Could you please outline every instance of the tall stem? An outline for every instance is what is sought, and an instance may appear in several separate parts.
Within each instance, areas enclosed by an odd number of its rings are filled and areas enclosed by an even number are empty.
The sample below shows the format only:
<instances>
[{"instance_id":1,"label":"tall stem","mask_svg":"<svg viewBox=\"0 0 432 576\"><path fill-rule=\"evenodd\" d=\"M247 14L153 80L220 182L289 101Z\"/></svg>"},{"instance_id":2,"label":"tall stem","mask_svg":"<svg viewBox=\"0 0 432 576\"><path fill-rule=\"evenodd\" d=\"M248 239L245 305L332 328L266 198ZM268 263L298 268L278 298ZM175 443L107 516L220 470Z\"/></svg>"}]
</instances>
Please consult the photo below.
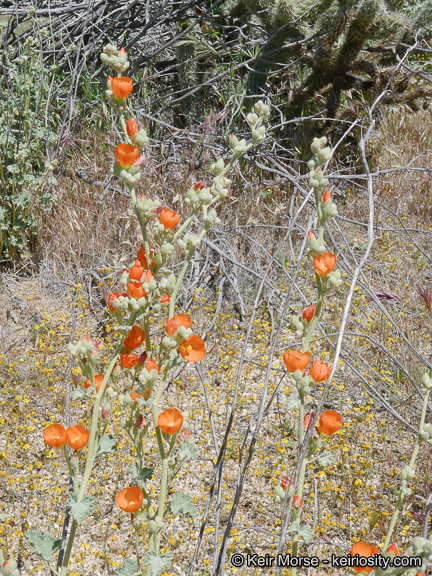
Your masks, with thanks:
<instances>
[{"instance_id":1,"label":"tall stem","mask_svg":"<svg viewBox=\"0 0 432 576\"><path fill-rule=\"evenodd\" d=\"M419 429L419 433L417 439L408 467L409 472L413 469L420 447L422 440L420 436L420 433L423 429L426 413L430 391L427 391L424 398L422 411ZM399 492L397 502L392 518L387 534L383 547L384 552L386 551L389 545L397 520L404 497L402 488Z\"/></svg>"},{"instance_id":2,"label":"tall stem","mask_svg":"<svg viewBox=\"0 0 432 576\"><path fill-rule=\"evenodd\" d=\"M113 357L105 374L96 397L93 407L92 417L90 429L90 435L88 445L88 451L86 460L86 464L80 489L77 499L78 503L83 500L90 477L95 457L95 443L99 418L99 410L104 393L106 384L113 370L119 353L123 345L123 337L117 346ZM72 524L70 533L61 568L60 576L66 576L71 553L77 526L75 519ZM135 321L136 313L131 315L128 323L131 327Z\"/></svg>"}]
</instances>

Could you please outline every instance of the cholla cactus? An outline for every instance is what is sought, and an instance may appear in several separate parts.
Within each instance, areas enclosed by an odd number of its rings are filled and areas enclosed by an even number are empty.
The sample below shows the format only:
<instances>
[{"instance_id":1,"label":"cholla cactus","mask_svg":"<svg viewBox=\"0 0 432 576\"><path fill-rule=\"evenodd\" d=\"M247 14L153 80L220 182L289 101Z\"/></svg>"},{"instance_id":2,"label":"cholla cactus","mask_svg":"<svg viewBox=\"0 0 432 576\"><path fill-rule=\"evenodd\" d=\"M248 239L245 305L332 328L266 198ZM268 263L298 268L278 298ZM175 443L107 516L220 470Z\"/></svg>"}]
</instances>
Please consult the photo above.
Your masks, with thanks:
<instances>
[{"instance_id":1,"label":"cholla cactus","mask_svg":"<svg viewBox=\"0 0 432 576\"><path fill-rule=\"evenodd\" d=\"M337 110L343 90L353 89L372 90L374 96L381 92L383 86L389 84L394 91L382 99L381 103L408 101L413 106L414 99L429 96L428 86L407 91L406 75L402 72L395 78L391 64L397 64L395 58L389 55L389 50L379 51L365 59L359 59L359 54L368 41L385 48L388 43L410 42L418 33L425 38L432 36L432 12L430 0L426 0L414 8L410 16L401 10L403 3L399 0L322 0L318 3L310 0L270 0L265 3L259 0L242 0L229 12L237 17L242 14L255 13L267 32L267 39L255 60L248 81L248 93L260 94L270 73L277 72L277 67L300 58L311 69L301 86L291 85L292 95L290 106L293 115L297 114L305 99L322 90L331 91L327 101L328 114L333 117ZM297 42L310 37L308 52L304 42Z\"/></svg>"}]
</instances>

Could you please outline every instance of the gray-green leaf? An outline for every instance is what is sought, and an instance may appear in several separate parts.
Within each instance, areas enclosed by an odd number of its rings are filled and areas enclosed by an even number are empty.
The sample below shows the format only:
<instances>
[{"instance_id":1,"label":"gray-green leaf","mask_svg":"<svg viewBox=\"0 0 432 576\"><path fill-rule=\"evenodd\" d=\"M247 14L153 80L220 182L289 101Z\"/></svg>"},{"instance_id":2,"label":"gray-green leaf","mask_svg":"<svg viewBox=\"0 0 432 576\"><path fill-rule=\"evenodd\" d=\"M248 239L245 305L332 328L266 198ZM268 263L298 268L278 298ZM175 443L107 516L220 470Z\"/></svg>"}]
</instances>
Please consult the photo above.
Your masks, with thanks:
<instances>
[{"instance_id":1,"label":"gray-green leaf","mask_svg":"<svg viewBox=\"0 0 432 576\"><path fill-rule=\"evenodd\" d=\"M197 456L196 446L195 442L191 437L190 439L186 438L180 445L179 453L179 457L180 461L196 460Z\"/></svg>"},{"instance_id":2,"label":"gray-green leaf","mask_svg":"<svg viewBox=\"0 0 432 576\"><path fill-rule=\"evenodd\" d=\"M136 560L134 560L126 559L121 566L116 569L115 571L115 575L118 576L133 576L138 570L138 564Z\"/></svg>"},{"instance_id":3,"label":"gray-green leaf","mask_svg":"<svg viewBox=\"0 0 432 576\"><path fill-rule=\"evenodd\" d=\"M32 547L34 553L45 561L50 563L52 560L52 556L56 551L60 549L61 545L61 540L56 540L54 537L47 533L43 534L37 530L29 531L24 535Z\"/></svg>"},{"instance_id":4,"label":"gray-green leaf","mask_svg":"<svg viewBox=\"0 0 432 576\"><path fill-rule=\"evenodd\" d=\"M293 393L288 397L287 401L287 405L286 403L287 410L294 410L299 408L301 404L299 397L294 393Z\"/></svg>"},{"instance_id":5,"label":"gray-green leaf","mask_svg":"<svg viewBox=\"0 0 432 576\"><path fill-rule=\"evenodd\" d=\"M145 467L143 467L139 472L137 463L133 463L127 470L132 476L135 480L143 481L144 480L149 480L153 477L154 473L153 469Z\"/></svg>"},{"instance_id":6,"label":"gray-green leaf","mask_svg":"<svg viewBox=\"0 0 432 576\"><path fill-rule=\"evenodd\" d=\"M197 512L192 500L191 496L182 492L178 492L174 494L174 495L172 500L170 504L170 509L172 513L176 515L183 514L192 518L196 516Z\"/></svg>"},{"instance_id":7,"label":"gray-green leaf","mask_svg":"<svg viewBox=\"0 0 432 576\"><path fill-rule=\"evenodd\" d=\"M146 566L149 566L151 571L152 576L157 576L168 569L171 564L172 558L172 554L168 553L159 555L152 551L148 551L146 556L145 561Z\"/></svg>"},{"instance_id":8,"label":"gray-green leaf","mask_svg":"<svg viewBox=\"0 0 432 576\"><path fill-rule=\"evenodd\" d=\"M306 543L308 543L312 541L314 537L314 532L312 528L308 525L304 525L298 532L298 536L303 539Z\"/></svg>"},{"instance_id":9,"label":"gray-green leaf","mask_svg":"<svg viewBox=\"0 0 432 576\"><path fill-rule=\"evenodd\" d=\"M108 454L112 453L115 451L116 447L115 441L112 435L106 433L101 437L97 452L96 457L100 455L105 453Z\"/></svg>"},{"instance_id":10,"label":"gray-green leaf","mask_svg":"<svg viewBox=\"0 0 432 576\"><path fill-rule=\"evenodd\" d=\"M95 510L96 499L91 496L86 496L79 502L77 502L77 495L69 493L65 504L70 508L70 514L74 516L75 521L79 524L90 514Z\"/></svg>"},{"instance_id":11,"label":"gray-green leaf","mask_svg":"<svg viewBox=\"0 0 432 576\"><path fill-rule=\"evenodd\" d=\"M325 467L335 465L336 461L333 456L329 451L325 451L317 457L316 461L318 462L320 466Z\"/></svg>"},{"instance_id":12,"label":"gray-green leaf","mask_svg":"<svg viewBox=\"0 0 432 576\"><path fill-rule=\"evenodd\" d=\"M75 401L82 398L86 396L86 395L82 390L78 389L77 389L73 391L72 392L71 396L73 401Z\"/></svg>"}]
</instances>

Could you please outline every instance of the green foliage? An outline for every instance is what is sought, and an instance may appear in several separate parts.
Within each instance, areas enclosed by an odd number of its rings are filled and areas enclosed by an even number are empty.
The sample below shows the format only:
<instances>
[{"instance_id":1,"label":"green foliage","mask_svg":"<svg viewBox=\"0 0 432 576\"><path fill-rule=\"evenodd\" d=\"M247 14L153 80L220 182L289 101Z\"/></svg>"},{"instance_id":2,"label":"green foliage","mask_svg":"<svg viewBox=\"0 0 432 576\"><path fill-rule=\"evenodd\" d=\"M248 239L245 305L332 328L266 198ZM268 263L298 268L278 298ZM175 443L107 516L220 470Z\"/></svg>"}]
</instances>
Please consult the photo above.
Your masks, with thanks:
<instances>
[{"instance_id":1,"label":"green foliage","mask_svg":"<svg viewBox=\"0 0 432 576\"><path fill-rule=\"evenodd\" d=\"M292 91L288 101L288 118L300 115L306 101L320 91L327 97L327 114L333 118L340 104L343 93L348 90L370 91L375 98L386 87L395 93L385 97L380 103L407 102L412 105L414 99L428 96L427 88L415 91L410 89L403 71L394 77L393 72L397 60L391 48L399 43L410 44L418 33L425 38L432 36L432 1L428 0L408 6L401 0L322 0L318 2L310 0L241 0L237 4L229 3L226 8L231 16L249 18L250 23L260 22L265 31L265 38L260 51L252 65L252 70L247 81L247 89L250 94L261 94L269 78L273 75L272 87L277 83ZM298 82L298 68L303 70L304 81ZM288 65L282 73L277 74L283 65Z\"/></svg>"},{"instance_id":2,"label":"green foliage","mask_svg":"<svg viewBox=\"0 0 432 576\"><path fill-rule=\"evenodd\" d=\"M143 467L140 471L138 468L138 464L137 463L133 463L127 470L132 476L134 480L141 481L151 480L154 474L154 473L153 469L147 467Z\"/></svg>"},{"instance_id":3,"label":"green foliage","mask_svg":"<svg viewBox=\"0 0 432 576\"><path fill-rule=\"evenodd\" d=\"M138 564L136 560L134 560L126 559L120 567L115 570L115 575L118 576L134 576L134 575L138 570Z\"/></svg>"},{"instance_id":4,"label":"green foliage","mask_svg":"<svg viewBox=\"0 0 432 576\"><path fill-rule=\"evenodd\" d=\"M66 503L67 507L70 507L70 514L74 517L75 521L79 524L90 514L95 511L96 499L91 496L86 496L79 502L77 502L77 495L70 493L67 498L67 502Z\"/></svg>"},{"instance_id":5,"label":"green foliage","mask_svg":"<svg viewBox=\"0 0 432 576\"><path fill-rule=\"evenodd\" d=\"M60 549L61 545L61 540L56 540L54 537L47 533L43 534L37 530L26 532L24 536L28 541L32 547L34 553L45 561L50 563L52 560L52 556L56 551Z\"/></svg>"},{"instance_id":6,"label":"green foliage","mask_svg":"<svg viewBox=\"0 0 432 576\"><path fill-rule=\"evenodd\" d=\"M170 511L175 515L182 514L194 518L197 513L196 508L192 502L192 497L189 495L182 492L176 492L170 504Z\"/></svg>"},{"instance_id":7,"label":"green foliage","mask_svg":"<svg viewBox=\"0 0 432 576\"><path fill-rule=\"evenodd\" d=\"M46 160L58 139L56 131L60 121L59 103L54 102L55 87L53 80L53 70L46 70L39 47L39 40L29 36L18 54L7 48L3 53L0 68L0 258L8 260L15 258L26 245L29 240L34 241L37 236L39 218L50 211L55 202L51 189L56 182L53 173L56 163Z\"/></svg>"},{"instance_id":8,"label":"green foliage","mask_svg":"<svg viewBox=\"0 0 432 576\"><path fill-rule=\"evenodd\" d=\"M170 566L172 559L172 555L169 553L158 555L152 551L148 551L145 560L146 566L150 567L151 576L159 576L163 572Z\"/></svg>"},{"instance_id":9,"label":"green foliage","mask_svg":"<svg viewBox=\"0 0 432 576\"><path fill-rule=\"evenodd\" d=\"M98 445L96 456L98 456L102 454L110 454L114 452L116 447L116 444L114 439L112 435L106 433L104 434L103 434Z\"/></svg>"}]
</instances>

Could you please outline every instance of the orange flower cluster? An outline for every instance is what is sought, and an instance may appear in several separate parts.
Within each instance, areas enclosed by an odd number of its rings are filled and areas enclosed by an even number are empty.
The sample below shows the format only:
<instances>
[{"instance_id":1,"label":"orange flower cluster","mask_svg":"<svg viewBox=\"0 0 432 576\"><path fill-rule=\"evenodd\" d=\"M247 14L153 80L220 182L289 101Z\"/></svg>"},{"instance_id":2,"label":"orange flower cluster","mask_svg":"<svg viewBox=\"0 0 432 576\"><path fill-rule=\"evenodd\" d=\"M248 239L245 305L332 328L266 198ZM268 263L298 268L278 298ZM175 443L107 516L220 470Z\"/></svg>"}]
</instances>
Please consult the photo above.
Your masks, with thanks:
<instances>
[{"instance_id":1,"label":"orange flower cluster","mask_svg":"<svg viewBox=\"0 0 432 576\"><path fill-rule=\"evenodd\" d=\"M179 353L186 361L194 363L200 361L206 355L205 343L201 338L195 335L191 335L188 339L180 344L179 349ZM190 317L184 314L177 314L167 321L165 327L166 333L171 337L175 335L179 327L182 326L188 329L192 327L192 321Z\"/></svg>"},{"instance_id":2,"label":"orange flower cluster","mask_svg":"<svg viewBox=\"0 0 432 576\"><path fill-rule=\"evenodd\" d=\"M80 450L86 445L89 439L90 432L80 425L73 426L66 429L60 424L54 424L47 427L43 432L44 441L50 446L54 448L62 448L66 443L74 450Z\"/></svg>"}]
</instances>

